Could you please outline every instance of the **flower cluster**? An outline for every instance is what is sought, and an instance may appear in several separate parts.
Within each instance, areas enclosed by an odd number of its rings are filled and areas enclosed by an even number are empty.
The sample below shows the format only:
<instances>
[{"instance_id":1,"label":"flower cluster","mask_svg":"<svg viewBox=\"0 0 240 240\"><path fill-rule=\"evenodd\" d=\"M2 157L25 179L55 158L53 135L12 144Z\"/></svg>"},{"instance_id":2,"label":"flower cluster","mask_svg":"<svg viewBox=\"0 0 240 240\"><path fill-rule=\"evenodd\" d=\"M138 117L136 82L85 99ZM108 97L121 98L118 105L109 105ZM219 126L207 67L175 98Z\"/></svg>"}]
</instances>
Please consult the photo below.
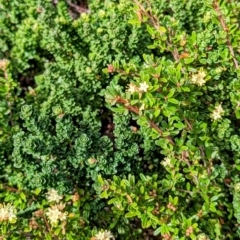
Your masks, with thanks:
<instances>
[{"instance_id":1,"label":"flower cluster","mask_svg":"<svg viewBox=\"0 0 240 240\"><path fill-rule=\"evenodd\" d=\"M63 212L61 211L65 208L65 204L59 204L57 205L52 206L47 210L46 214L51 224L54 225L58 223L58 221L63 221L67 219L67 212Z\"/></svg>"},{"instance_id":2,"label":"flower cluster","mask_svg":"<svg viewBox=\"0 0 240 240\"><path fill-rule=\"evenodd\" d=\"M9 61L5 59L1 59L0 62L0 69L5 70L7 66L9 63Z\"/></svg>"},{"instance_id":3,"label":"flower cluster","mask_svg":"<svg viewBox=\"0 0 240 240\"><path fill-rule=\"evenodd\" d=\"M67 212L65 212L61 211L65 208L65 204L61 203L59 203L63 196L59 195L57 191L53 189L51 189L47 192L46 197L49 202L53 202L58 203L60 204L54 205L52 206L47 209L46 216L47 216L49 220L52 225L56 225L58 222L59 221L63 221L67 219Z\"/></svg>"},{"instance_id":4,"label":"flower cluster","mask_svg":"<svg viewBox=\"0 0 240 240\"><path fill-rule=\"evenodd\" d=\"M197 236L197 240L209 240L209 238L206 234L202 233Z\"/></svg>"},{"instance_id":5,"label":"flower cluster","mask_svg":"<svg viewBox=\"0 0 240 240\"><path fill-rule=\"evenodd\" d=\"M168 167L166 166L171 167L172 167L171 160L169 157L165 157L164 159L165 160L160 163L165 167Z\"/></svg>"},{"instance_id":6,"label":"flower cluster","mask_svg":"<svg viewBox=\"0 0 240 240\"><path fill-rule=\"evenodd\" d=\"M47 200L50 202L54 202L59 203L62 198L62 196L60 196L56 190L52 189L51 189L47 192L46 196L47 194Z\"/></svg>"},{"instance_id":7,"label":"flower cluster","mask_svg":"<svg viewBox=\"0 0 240 240\"><path fill-rule=\"evenodd\" d=\"M219 119L221 119L221 115L225 112L224 111L220 103L218 106L216 106L211 115L211 118L215 121Z\"/></svg>"},{"instance_id":8,"label":"flower cluster","mask_svg":"<svg viewBox=\"0 0 240 240\"><path fill-rule=\"evenodd\" d=\"M201 68L198 72L197 74L193 74L191 80L192 83L195 84L199 86L203 86L206 82L206 80L204 79L206 76L206 75L205 71Z\"/></svg>"},{"instance_id":9,"label":"flower cluster","mask_svg":"<svg viewBox=\"0 0 240 240\"><path fill-rule=\"evenodd\" d=\"M5 205L4 203L2 204L0 204L0 222L5 221L13 222L16 221L17 218L16 213L16 209L10 204Z\"/></svg>"},{"instance_id":10,"label":"flower cluster","mask_svg":"<svg viewBox=\"0 0 240 240\"><path fill-rule=\"evenodd\" d=\"M130 85L129 83L129 86L128 91L132 94L135 92L147 92L147 91L149 87L149 85L145 82L141 83L140 83L139 87L138 87L135 85L131 83Z\"/></svg>"},{"instance_id":11,"label":"flower cluster","mask_svg":"<svg viewBox=\"0 0 240 240\"><path fill-rule=\"evenodd\" d=\"M94 238L96 240L107 240L114 239L114 237L110 231L104 230L106 231L101 231L96 234Z\"/></svg>"}]
</instances>

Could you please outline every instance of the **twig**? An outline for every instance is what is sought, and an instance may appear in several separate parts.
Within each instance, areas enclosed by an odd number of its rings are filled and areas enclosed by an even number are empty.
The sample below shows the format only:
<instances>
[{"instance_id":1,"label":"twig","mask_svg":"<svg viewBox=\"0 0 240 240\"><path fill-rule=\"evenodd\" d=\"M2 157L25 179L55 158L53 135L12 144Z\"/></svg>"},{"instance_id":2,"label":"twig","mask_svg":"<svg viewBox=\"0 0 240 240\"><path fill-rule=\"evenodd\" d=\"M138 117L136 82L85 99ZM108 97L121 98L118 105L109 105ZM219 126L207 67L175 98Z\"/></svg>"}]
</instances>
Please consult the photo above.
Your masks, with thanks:
<instances>
[{"instance_id":1,"label":"twig","mask_svg":"<svg viewBox=\"0 0 240 240\"><path fill-rule=\"evenodd\" d=\"M238 63L235 57L235 54L233 48L231 44L229 33L229 30L224 19L223 14L222 14L219 6L217 1L215 0L213 3L214 10L217 12L218 16L218 18L223 29L227 35L227 45L231 55L233 59L234 64L236 69L240 68L239 67Z\"/></svg>"},{"instance_id":2,"label":"twig","mask_svg":"<svg viewBox=\"0 0 240 240\"><path fill-rule=\"evenodd\" d=\"M70 7L74 8L76 12L81 13L85 12L88 13L90 12L89 9L82 7L81 7L77 5L72 3L73 2L67 1L67 3Z\"/></svg>"},{"instance_id":3,"label":"twig","mask_svg":"<svg viewBox=\"0 0 240 240\"><path fill-rule=\"evenodd\" d=\"M177 189L178 191L185 192L191 194L193 194L197 192L200 193L200 191L196 190L196 192L186 190L182 189Z\"/></svg>"},{"instance_id":4,"label":"twig","mask_svg":"<svg viewBox=\"0 0 240 240\"><path fill-rule=\"evenodd\" d=\"M141 10L148 18L149 19L150 19L152 25L157 29L159 28L159 23L157 21L155 22L156 19L153 18L155 17L151 15L152 11L151 6L150 8L150 4L148 1L148 3L150 14L146 11L146 9L140 4L142 3L140 3L136 0L134 0L135 4L139 5L138 6Z\"/></svg>"},{"instance_id":5,"label":"twig","mask_svg":"<svg viewBox=\"0 0 240 240\"><path fill-rule=\"evenodd\" d=\"M13 187L8 186L7 187L4 183L3 188L11 192L15 192L20 193L21 191Z\"/></svg>"},{"instance_id":6,"label":"twig","mask_svg":"<svg viewBox=\"0 0 240 240\"><path fill-rule=\"evenodd\" d=\"M121 69L115 71L118 73L124 75L126 75L134 77L139 77L140 75L141 74L135 73L129 73L131 72L128 73L125 71Z\"/></svg>"},{"instance_id":7,"label":"twig","mask_svg":"<svg viewBox=\"0 0 240 240\"><path fill-rule=\"evenodd\" d=\"M139 108L132 106L131 106L127 100L122 98L119 96L117 96L115 100L117 104L118 103L119 103L123 105L125 105L123 106L132 112L138 115L139 115ZM152 121L149 120L150 127L153 128L163 137L163 131ZM175 145L172 139L168 136L166 137L164 137L164 138L168 140L171 145Z\"/></svg>"},{"instance_id":8,"label":"twig","mask_svg":"<svg viewBox=\"0 0 240 240\"><path fill-rule=\"evenodd\" d=\"M51 228L45 216L44 215L43 213L43 217L42 215L44 221L47 232L53 235L52 238L53 236L53 240L59 240L59 237L53 233L52 232Z\"/></svg>"},{"instance_id":9,"label":"twig","mask_svg":"<svg viewBox=\"0 0 240 240\"><path fill-rule=\"evenodd\" d=\"M140 8L142 12L150 21L152 26L158 31L159 31L160 27L159 21L158 21L157 17L156 17L152 14L152 10L151 5L149 1L147 1L148 6L149 10L148 8L149 12L148 10L147 12L143 5L136 0L134 0L135 4L137 4L139 8ZM168 34L169 42L167 39L166 42L169 48L169 50L172 54L176 62L179 62L179 54L177 48L173 46L172 41L172 37L174 33L173 31L168 29L169 36ZM173 50L170 49L173 47L173 49Z\"/></svg>"},{"instance_id":10,"label":"twig","mask_svg":"<svg viewBox=\"0 0 240 240\"><path fill-rule=\"evenodd\" d=\"M9 90L6 97L8 107L9 109L10 120L11 126L14 126L13 119L12 108L12 104L10 98L11 98L11 94ZM7 79L5 80L9 82L9 88L11 91L11 82L10 80L12 79L9 79L7 71L4 67L3 69L4 74L4 78Z\"/></svg>"},{"instance_id":11,"label":"twig","mask_svg":"<svg viewBox=\"0 0 240 240\"><path fill-rule=\"evenodd\" d=\"M188 126L189 130L193 131L192 130L192 127L188 120L185 118L184 119L185 122Z\"/></svg>"},{"instance_id":12,"label":"twig","mask_svg":"<svg viewBox=\"0 0 240 240\"><path fill-rule=\"evenodd\" d=\"M163 135L163 134L162 130L153 122L151 121L149 122L151 127L158 131L161 136ZM168 139L168 140L172 146L173 144L174 146L174 143L172 139L168 136L164 138Z\"/></svg>"}]
</instances>

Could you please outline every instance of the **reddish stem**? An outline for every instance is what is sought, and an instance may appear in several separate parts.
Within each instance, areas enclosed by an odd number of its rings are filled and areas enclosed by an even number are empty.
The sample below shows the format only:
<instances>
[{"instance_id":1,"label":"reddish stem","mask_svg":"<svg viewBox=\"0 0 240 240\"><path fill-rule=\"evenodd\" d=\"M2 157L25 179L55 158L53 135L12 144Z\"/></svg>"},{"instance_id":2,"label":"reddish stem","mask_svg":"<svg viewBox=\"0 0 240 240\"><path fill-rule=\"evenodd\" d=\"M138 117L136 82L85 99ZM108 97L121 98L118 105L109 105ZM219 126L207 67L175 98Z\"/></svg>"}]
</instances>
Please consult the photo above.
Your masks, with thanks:
<instances>
[{"instance_id":1,"label":"reddish stem","mask_svg":"<svg viewBox=\"0 0 240 240\"><path fill-rule=\"evenodd\" d=\"M131 106L127 100L122 98L119 96L117 96L116 99L116 103L118 103L124 105L125 108L134 113L138 115L139 115L139 108L132 106ZM163 137L163 132L153 121L149 120L150 127L153 128ZM172 139L168 136L163 138L166 138L172 146L173 144L174 146L174 143Z\"/></svg>"},{"instance_id":2,"label":"reddish stem","mask_svg":"<svg viewBox=\"0 0 240 240\"><path fill-rule=\"evenodd\" d=\"M218 15L218 18L223 29L226 32L227 36L227 45L231 55L233 59L234 64L236 69L240 68L239 67L237 60L236 60L233 48L231 44L229 33L229 30L222 14L219 6L217 1L214 1L213 4L213 6Z\"/></svg>"}]
</instances>

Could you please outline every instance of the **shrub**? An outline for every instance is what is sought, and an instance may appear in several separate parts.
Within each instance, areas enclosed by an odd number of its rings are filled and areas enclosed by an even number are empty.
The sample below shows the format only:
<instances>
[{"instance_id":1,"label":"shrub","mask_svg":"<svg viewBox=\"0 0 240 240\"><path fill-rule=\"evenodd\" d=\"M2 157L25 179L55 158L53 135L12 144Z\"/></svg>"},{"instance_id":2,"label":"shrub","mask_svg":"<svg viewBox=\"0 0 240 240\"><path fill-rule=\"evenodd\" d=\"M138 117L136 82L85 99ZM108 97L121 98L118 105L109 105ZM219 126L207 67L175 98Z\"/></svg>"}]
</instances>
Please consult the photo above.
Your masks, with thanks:
<instances>
[{"instance_id":1,"label":"shrub","mask_svg":"<svg viewBox=\"0 0 240 240\"><path fill-rule=\"evenodd\" d=\"M2 212L11 213L11 218L3 218L2 235L7 239L33 237L45 239L70 239L75 237L83 239L109 239L114 238L109 231L118 239L233 239L239 237L239 122L240 115L239 100L239 16L240 4L235 1L200 0L196 1L150 1L139 0L101 1L95 0L88 4L89 10L79 7L76 2L25 0L22 4L15 0L10 2L0 0L1 68L2 99L1 110L1 171L3 182L1 198L6 204L1 205ZM54 204L43 194L47 191L53 194L61 203ZM51 218L51 212L57 214L55 219ZM79 196L75 202L73 196Z\"/></svg>"}]
</instances>

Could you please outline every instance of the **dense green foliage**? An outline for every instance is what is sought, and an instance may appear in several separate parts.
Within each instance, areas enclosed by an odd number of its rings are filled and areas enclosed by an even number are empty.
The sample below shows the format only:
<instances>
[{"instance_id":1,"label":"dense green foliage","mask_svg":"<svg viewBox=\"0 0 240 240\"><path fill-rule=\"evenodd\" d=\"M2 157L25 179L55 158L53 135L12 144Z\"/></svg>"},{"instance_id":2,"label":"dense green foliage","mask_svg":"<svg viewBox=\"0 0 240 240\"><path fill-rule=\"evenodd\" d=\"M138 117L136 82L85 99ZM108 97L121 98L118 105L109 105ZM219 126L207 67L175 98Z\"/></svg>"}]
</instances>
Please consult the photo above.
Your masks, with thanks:
<instances>
[{"instance_id":1,"label":"dense green foliage","mask_svg":"<svg viewBox=\"0 0 240 240\"><path fill-rule=\"evenodd\" d=\"M240 237L240 134L239 130L240 108L240 50L239 46L240 38L240 5L237 0L230 1L206 0L187 1L137 0L91 0L87 6L79 7L77 1L0 0L0 172L1 180L0 231L3 239L89 239L93 240L114 239L202 239L236 239Z\"/></svg>"}]
</instances>

